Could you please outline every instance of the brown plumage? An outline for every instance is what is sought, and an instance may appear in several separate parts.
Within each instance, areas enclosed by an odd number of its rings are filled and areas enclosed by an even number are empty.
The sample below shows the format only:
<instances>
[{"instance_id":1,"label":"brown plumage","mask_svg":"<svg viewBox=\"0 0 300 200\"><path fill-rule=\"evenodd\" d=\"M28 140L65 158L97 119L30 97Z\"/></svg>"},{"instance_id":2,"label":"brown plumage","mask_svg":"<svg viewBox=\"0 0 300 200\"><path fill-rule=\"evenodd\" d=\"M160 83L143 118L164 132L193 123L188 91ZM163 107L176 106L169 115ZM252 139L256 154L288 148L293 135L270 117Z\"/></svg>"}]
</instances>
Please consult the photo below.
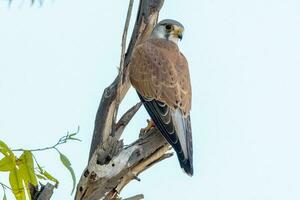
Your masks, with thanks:
<instances>
[{"instance_id":1,"label":"brown plumage","mask_svg":"<svg viewBox=\"0 0 300 200\"><path fill-rule=\"evenodd\" d=\"M150 38L135 47L129 66L129 76L132 86L136 89L139 96L154 123L164 137L176 151L179 162L184 171L189 175L193 175L193 160L192 135L190 118L191 100L191 89L189 72L187 60L179 50L177 44L178 39L182 38L183 27L179 22L172 20L164 20L157 24L152 33Z\"/></svg>"},{"instance_id":2,"label":"brown plumage","mask_svg":"<svg viewBox=\"0 0 300 200\"><path fill-rule=\"evenodd\" d=\"M155 99L167 104L169 106L174 109L179 108L183 111L184 115L187 116L191 108L191 89L188 65L186 59L179 50L175 43L162 39L149 39L136 47L131 59L131 63L129 68L130 72L130 81L137 91L144 97Z\"/></svg>"}]
</instances>

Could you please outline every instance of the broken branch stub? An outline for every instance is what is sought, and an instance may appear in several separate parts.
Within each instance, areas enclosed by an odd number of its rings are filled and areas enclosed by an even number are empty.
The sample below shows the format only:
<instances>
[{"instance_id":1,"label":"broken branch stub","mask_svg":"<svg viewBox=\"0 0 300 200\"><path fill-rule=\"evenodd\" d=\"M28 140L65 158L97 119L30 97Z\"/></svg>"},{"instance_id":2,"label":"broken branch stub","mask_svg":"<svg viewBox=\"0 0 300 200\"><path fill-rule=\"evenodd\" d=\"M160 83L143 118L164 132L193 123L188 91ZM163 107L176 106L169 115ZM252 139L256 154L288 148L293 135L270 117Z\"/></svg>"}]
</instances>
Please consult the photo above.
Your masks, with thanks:
<instances>
[{"instance_id":1,"label":"broken branch stub","mask_svg":"<svg viewBox=\"0 0 300 200\"><path fill-rule=\"evenodd\" d=\"M149 132L142 134L139 139L130 145L121 149L116 148L116 151L109 162L100 164L97 160L98 152L95 153L92 157L90 163L85 170L78 185L76 197L76 200L82 200L111 199L115 198L130 181L135 179L142 172L155 164L155 163L171 156L172 154L168 153L170 146L161 135L156 128L152 128ZM101 154L106 151L103 147L96 150Z\"/></svg>"}]
</instances>

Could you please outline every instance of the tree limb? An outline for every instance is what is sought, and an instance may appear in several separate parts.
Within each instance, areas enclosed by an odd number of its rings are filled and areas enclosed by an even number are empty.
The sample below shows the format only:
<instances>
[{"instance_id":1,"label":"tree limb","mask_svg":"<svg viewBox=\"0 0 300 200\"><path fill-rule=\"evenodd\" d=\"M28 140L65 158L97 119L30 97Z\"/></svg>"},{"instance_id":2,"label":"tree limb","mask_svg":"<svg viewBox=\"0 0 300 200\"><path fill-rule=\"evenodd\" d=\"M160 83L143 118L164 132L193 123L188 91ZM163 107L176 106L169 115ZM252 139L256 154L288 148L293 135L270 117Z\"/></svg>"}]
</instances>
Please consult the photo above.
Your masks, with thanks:
<instances>
[{"instance_id":1,"label":"tree limb","mask_svg":"<svg viewBox=\"0 0 300 200\"><path fill-rule=\"evenodd\" d=\"M102 96L98 110L96 116L92 141L89 156L89 160L99 144L103 143L112 133L112 124L115 110L116 106L116 102L117 90L119 93L119 101L121 102L128 90L130 86L128 78L128 74L127 67L130 61L131 55L133 51L134 46L148 37L157 21L159 11L163 4L163 0L140 0L140 3L137 17L134 28L128 48L125 57L123 72L123 83L119 85L120 79L120 74L116 77L112 84L105 89Z\"/></svg>"},{"instance_id":2,"label":"tree limb","mask_svg":"<svg viewBox=\"0 0 300 200\"><path fill-rule=\"evenodd\" d=\"M98 153L94 154L81 179L78 185L76 197L76 200L115 199L127 183L134 179L142 172L147 169L155 163L165 158L169 157L170 154L165 154L170 150L170 146L168 144L157 130L158 129L152 128L149 133L145 134L132 144L124 148L118 150L118 153L114 155L110 161L105 164L97 164ZM100 154L103 154L103 148L98 148ZM114 146L118 149L118 145Z\"/></svg>"},{"instance_id":3,"label":"tree limb","mask_svg":"<svg viewBox=\"0 0 300 200\"><path fill-rule=\"evenodd\" d=\"M118 83L118 87L116 99L116 107L114 112L113 121L112 120L114 130L112 131L116 131L115 127L116 123L116 119L118 112L119 105L121 101L120 96L120 91L118 91L121 86L122 85L124 76L123 77L124 71L125 54L126 48L126 44L127 34L130 22L131 15L132 11L133 5L134 0L130 0L129 3L125 25L122 37L121 52L121 56L119 70L119 75L120 79Z\"/></svg>"},{"instance_id":4,"label":"tree limb","mask_svg":"<svg viewBox=\"0 0 300 200\"><path fill-rule=\"evenodd\" d=\"M118 139L120 139L121 135L123 132L125 128L130 121L139 109L141 107L142 103L140 102L138 103L128 110L120 119L116 125L115 132L115 137Z\"/></svg>"},{"instance_id":5,"label":"tree limb","mask_svg":"<svg viewBox=\"0 0 300 200\"><path fill-rule=\"evenodd\" d=\"M164 0L140 0L140 3L134 28L126 54L124 52L127 31L132 7L132 0L130 0L125 26L123 34L120 67L119 73L111 85L104 90L96 116L93 136L89 156L89 162L82 175L77 187L75 199L80 200L118 199L118 195L124 187L127 184L132 180L139 180L138 175L145 170L156 163L171 156L169 144L164 139L156 128L152 128L146 133L142 133L136 141L125 147L120 137L124 129L141 105L141 102L134 106L122 116L119 122L115 122L119 105L126 94L130 86L127 69L134 47L139 43L148 38L157 21L159 12L163 4Z\"/></svg>"}]
</instances>

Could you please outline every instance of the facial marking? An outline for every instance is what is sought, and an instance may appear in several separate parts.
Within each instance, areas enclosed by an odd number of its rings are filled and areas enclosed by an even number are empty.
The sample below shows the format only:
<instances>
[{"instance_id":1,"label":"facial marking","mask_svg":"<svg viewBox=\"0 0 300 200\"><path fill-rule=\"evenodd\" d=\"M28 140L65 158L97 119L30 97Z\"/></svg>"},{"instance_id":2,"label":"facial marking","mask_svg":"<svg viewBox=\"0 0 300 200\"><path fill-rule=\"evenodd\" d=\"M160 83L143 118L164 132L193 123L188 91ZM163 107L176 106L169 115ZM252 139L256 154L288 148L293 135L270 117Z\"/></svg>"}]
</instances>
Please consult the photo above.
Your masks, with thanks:
<instances>
[{"instance_id":1,"label":"facial marking","mask_svg":"<svg viewBox=\"0 0 300 200\"><path fill-rule=\"evenodd\" d=\"M178 22L173 20L164 20L162 21L156 25L151 35L152 38L159 38L164 39L177 43L180 38L181 41L182 37L182 34L184 29L182 25Z\"/></svg>"}]
</instances>

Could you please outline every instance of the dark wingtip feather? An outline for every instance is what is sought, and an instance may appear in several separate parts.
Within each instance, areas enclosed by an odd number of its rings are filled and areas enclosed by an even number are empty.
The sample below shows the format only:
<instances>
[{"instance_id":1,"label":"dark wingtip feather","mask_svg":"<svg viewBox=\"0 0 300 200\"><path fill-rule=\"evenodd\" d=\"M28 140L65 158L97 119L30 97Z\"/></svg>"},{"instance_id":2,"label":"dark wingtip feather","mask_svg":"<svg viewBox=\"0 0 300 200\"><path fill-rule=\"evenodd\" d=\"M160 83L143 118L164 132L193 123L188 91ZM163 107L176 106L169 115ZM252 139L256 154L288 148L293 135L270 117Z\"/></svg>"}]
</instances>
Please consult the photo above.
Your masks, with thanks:
<instances>
[{"instance_id":1,"label":"dark wingtip feather","mask_svg":"<svg viewBox=\"0 0 300 200\"><path fill-rule=\"evenodd\" d=\"M163 114L166 113L166 112L164 104L156 100L147 100L142 96L138 93L139 96L149 114L157 127L165 138L171 145L174 149L177 154L177 155L180 165L184 172L190 176L193 176L193 159L192 140L192 136L190 124L190 119L189 115L188 117L185 121L186 131L187 147L187 151L188 155L186 156L185 156L178 138L174 129L174 126L172 121L167 122L166 124L162 117L167 117Z\"/></svg>"},{"instance_id":2,"label":"dark wingtip feather","mask_svg":"<svg viewBox=\"0 0 300 200\"><path fill-rule=\"evenodd\" d=\"M187 139L188 155L188 159L184 160L184 162L180 162L181 167L183 168L186 173L190 176L193 176L193 147L192 138L191 121L190 117L189 115L185 121L186 127L187 128L186 133Z\"/></svg>"},{"instance_id":3,"label":"dark wingtip feather","mask_svg":"<svg viewBox=\"0 0 300 200\"><path fill-rule=\"evenodd\" d=\"M189 160L183 160L185 161L179 160L179 162L181 167L186 174L192 177L194 173L193 169L193 165L192 161L188 159Z\"/></svg>"}]
</instances>

